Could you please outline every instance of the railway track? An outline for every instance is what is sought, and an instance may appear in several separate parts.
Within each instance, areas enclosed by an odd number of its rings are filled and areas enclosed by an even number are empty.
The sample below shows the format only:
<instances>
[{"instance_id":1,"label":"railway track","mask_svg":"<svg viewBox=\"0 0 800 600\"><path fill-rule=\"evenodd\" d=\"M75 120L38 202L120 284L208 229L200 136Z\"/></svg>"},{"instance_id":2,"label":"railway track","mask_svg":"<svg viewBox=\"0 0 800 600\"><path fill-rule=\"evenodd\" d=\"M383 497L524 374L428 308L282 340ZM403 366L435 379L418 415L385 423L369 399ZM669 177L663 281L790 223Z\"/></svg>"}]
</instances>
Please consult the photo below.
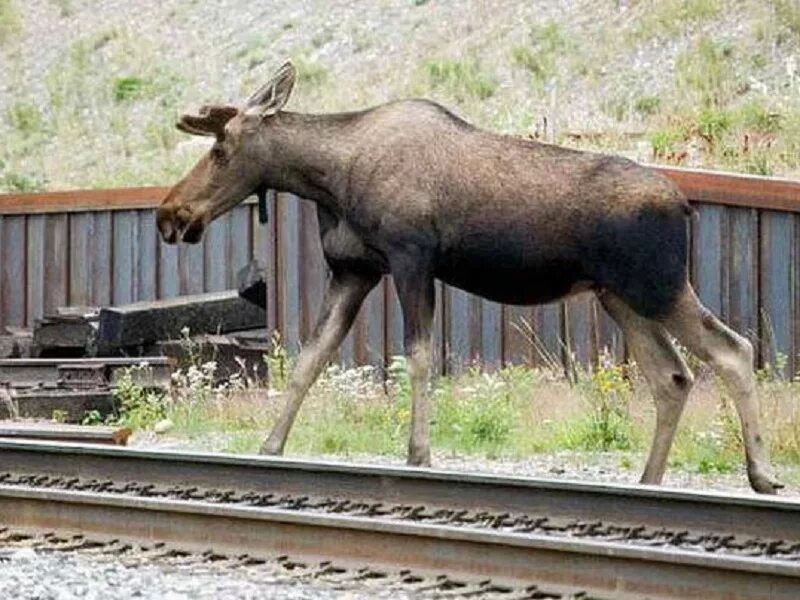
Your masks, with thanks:
<instances>
[{"instance_id":1,"label":"railway track","mask_svg":"<svg viewBox=\"0 0 800 600\"><path fill-rule=\"evenodd\" d=\"M786 499L690 492L628 486L471 475L439 471L373 467L298 461L14 441L0 441L0 523L7 535L52 536L79 535L96 543L165 543L167 547L268 561L282 556L305 565L337 565L346 572L414 573L425 582L443 574L464 584L473 595L488 593L505 597L724 598L800 598L800 504Z\"/></svg>"}]
</instances>

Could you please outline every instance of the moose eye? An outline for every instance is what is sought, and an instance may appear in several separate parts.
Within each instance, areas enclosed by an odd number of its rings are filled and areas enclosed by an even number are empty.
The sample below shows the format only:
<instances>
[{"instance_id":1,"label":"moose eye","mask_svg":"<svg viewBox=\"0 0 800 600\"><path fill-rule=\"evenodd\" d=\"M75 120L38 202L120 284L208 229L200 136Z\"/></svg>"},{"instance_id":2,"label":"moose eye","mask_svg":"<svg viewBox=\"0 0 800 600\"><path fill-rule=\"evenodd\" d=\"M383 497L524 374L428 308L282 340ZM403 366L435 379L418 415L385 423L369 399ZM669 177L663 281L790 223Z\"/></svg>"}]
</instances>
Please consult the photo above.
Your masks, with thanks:
<instances>
[{"instance_id":1,"label":"moose eye","mask_svg":"<svg viewBox=\"0 0 800 600\"><path fill-rule=\"evenodd\" d=\"M210 153L213 160L217 162L223 162L226 160L226 156L225 152L223 148L215 145L211 149Z\"/></svg>"}]
</instances>

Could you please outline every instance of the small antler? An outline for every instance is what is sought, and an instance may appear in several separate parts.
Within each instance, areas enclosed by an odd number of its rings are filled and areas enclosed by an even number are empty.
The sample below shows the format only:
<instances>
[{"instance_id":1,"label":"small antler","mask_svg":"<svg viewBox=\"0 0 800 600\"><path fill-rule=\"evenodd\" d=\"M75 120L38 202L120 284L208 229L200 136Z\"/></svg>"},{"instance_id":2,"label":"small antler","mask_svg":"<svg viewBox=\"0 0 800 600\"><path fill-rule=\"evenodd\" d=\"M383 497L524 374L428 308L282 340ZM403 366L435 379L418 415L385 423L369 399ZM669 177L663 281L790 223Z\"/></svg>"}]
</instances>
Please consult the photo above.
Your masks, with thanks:
<instances>
[{"instance_id":1,"label":"small antler","mask_svg":"<svg viewBox=\"0 0 800 600\"><path fill-rule=\"evenodd\" d=\"M221 138L224 136L224 129L227 122L235 116L239 112L236 107L227 105L205 105L200 108L198 115L183 114L176 126L177 128L184 132L196 135L209 136Z\"/></svg>"}]
</instances>

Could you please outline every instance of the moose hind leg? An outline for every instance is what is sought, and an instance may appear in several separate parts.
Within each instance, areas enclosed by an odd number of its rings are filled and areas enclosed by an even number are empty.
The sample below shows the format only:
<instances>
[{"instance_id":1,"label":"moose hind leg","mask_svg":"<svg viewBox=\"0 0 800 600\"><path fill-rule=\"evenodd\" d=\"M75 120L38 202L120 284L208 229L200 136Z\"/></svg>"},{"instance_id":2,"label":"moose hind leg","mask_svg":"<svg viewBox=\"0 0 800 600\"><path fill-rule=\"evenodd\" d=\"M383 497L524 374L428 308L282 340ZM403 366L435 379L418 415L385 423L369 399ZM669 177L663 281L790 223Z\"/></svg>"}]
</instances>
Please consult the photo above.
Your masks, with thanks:
<instances>
[{"instance_id":1,"label":"moose hind leg","mask_svg":"<svg viewBox=\"0 0 800 600\"><path fill-rule=\"evenodd\" d=\"M285 444L294 421L307 392L342 341L349 330L365 297L381 278L379 274L364 276L351 273L341 273L333 275L326 292L321 313L316 328L300 353L288 384L286 404L271 433L260 449L261 454L282 455Z\"/></svg>"},{"instance_id":2,"label":"moose hind leg","mask_svg":"<svg viewBox=\"0 0 800 600\"><path fill-rule=\"evenodd\" d=\"M782 485L775 479L770 462L766 445L760 431L758 409L753 371L753 348L749 341L726 326L702 305L688 283L671 311L663 320L664 324L671 333L696 356L709 364L723 381L734 402L741 424L747 464L748 478L752 488L760 493L775 493Z\"/></svg>"},{"instance_id":3,"label":"moose hind leg","mask_svg":"<svg viewBox=\"0 0 800 600\"><path fill-rule=\"evenodd\" d=\"M393 274L402 310L404 322L404 344L412 395L411 424L407 463L413 466L429 466L431 461L430 452L430 400L428 390L428 383L431 355L431 337L435 298L433 277L424 267L425 261L416 259L398 260L398 264L393 265Z\"/></svg>"},{"instance_id":4,"label":"moose hind leg","mask_svg":"<svg viewBox=\"0 0 800 600\"><path fill-rule=\"evenodd\" d=\"M627 343L654 397L656 409L656 425L650 453L641 480L644 484L660 484L666 469L668 456L676 430L693 382L693 375L673 344L665 329L658 323L640 316L619 298L607 292L599 297L607 311L622 329Z\"/></svg>"}]
</instances>

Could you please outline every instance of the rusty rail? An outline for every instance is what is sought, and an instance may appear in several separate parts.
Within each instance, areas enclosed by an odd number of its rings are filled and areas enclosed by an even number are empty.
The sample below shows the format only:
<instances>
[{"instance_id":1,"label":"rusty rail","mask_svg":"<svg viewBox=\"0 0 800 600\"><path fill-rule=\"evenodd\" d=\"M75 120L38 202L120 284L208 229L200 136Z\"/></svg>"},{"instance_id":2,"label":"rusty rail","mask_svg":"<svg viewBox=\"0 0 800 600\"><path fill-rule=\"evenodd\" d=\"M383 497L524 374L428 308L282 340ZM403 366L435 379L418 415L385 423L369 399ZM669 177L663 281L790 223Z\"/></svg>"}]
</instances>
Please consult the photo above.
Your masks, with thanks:
<instances>
[{"instance_id":1,"label":"rusty rail","mask_svg":"<svg viewBox=\"0 0 800 600\"><path fill-rule=\"evenodd\" d=\"M492 476L476 476L442 471L374 467L301 461L0 440L1 471L30 474L17 480L0 478L0 527L77 532L94 537L160 541L183 547L267 557L284 554L320 560L455 573L470 577L568 587L617 597L796 598L800 593L800 563L769 550L758 556L726 554L665 544L661 547L617 539L549 535L505 528L499 525L459 526L441 517L422 519L419 514L488 513L501 521L522 513L648 527L711 531L722 537L756 536L769 548L785 547L794 553L800 545L800 504L785 499L667 490L637 486L604 485ZM326 511L304 505L309 496L336 497L338 504ZM26 486L21 481L56 481L51 487ZM403 504L401 515L375 508Z\"/></svg>"}]
</instances>

